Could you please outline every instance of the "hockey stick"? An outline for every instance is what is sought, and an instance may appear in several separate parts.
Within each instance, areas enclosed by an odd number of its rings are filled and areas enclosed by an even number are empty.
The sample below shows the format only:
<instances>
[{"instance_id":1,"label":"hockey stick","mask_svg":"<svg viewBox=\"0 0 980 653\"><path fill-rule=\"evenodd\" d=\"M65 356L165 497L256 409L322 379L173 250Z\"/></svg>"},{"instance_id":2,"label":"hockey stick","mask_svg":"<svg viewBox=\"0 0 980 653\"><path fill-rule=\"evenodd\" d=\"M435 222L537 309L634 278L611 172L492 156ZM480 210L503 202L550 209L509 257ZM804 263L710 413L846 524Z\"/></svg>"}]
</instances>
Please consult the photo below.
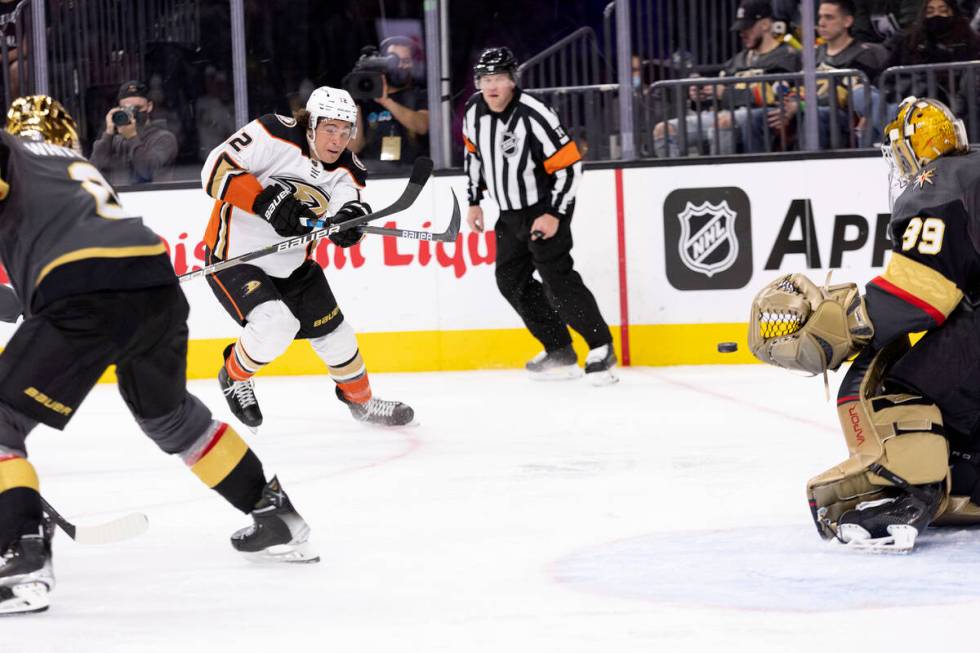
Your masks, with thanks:
<instances>
[{"instance_id":1,"label":"hockey stick","mask_svg":"<svg viewBox=\"0 0 980 653\"><path fill-rule=\"evenodd\" d=\"M134 513L100 524L86 526L73 524L66 519L41 496L42 507L45 513L71 538L80 544L109 544L134 538L144 533L148 528L148 517L141 513Z\"/></svg>"},{"instance_id":2,"label":"hockey stick","mask_svg":"<svg viewBox=\"0 0 980 653\"><path fill-rule=\"evenodd\" d=\"M399 198L392 204L376 212L357 217L338 224L331 224L320 229L229 259L206 266L202 269L186 273L177 278L182 282L203 277L224 269L268 255L304 246L338 232L360 226L368 222L406 210L414 203L431 174L433 167L431 159L419 156L416 160L406 187Z\"/></svg>"},{"instance_id":3,"label":"hockey stick","mask_svg":"<svg viewBox=\"0 0 980 653\"><path fill-rule=\"evenodd\" d=\"M453 192L454 203L452 216L449 225L445 231L441 232L421 231L396 228L378 227L369 225L360 227L361 231L365 233L419 240L450 242L454 242L459 232L461 221L461 214L459 204L455 192ZM325 221L319 220L308 225L317 228L324 227Z\"/></svg>"}]
</instances>

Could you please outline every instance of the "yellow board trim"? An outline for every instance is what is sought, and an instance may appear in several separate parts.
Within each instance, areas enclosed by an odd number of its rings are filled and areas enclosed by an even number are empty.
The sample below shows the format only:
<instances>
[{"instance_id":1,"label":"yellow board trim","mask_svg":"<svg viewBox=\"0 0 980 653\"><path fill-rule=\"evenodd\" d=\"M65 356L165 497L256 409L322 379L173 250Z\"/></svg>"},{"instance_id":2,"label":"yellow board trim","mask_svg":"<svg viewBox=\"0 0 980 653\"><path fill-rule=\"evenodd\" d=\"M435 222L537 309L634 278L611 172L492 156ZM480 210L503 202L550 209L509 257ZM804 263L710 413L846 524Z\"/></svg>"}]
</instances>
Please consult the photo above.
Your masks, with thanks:
<instances>
[{"instance_id":1,"label":"yellow board trim","mask_svg":"<svg viewBox=\"0 0 980 653\"><path fill-rule=\"evenodd\" d=\"M219 440L207 454L191 467L191 471L201 479L209 488L213 488L226 478L242 459L248 451L249 447L233 428L228 426Z\"/></svg>"},{"instance_id":2,"label":"yellow board trim","mask_svg":"<svg viewBox=\"0 0 980 653\"><path fill-rule=\"evenodd\" d=\"M959 303L963 296L956 284L936 270L897 252L893 252L882 278L918 299L926 303L948 317Z\"/></svg>"},{"instance_id":3,"label":"yellow board trim","mask_svg":"<svg viewBox=\"0 0 980 653\"><path fill-rule=\"evenodd\" d=\"M42 269L35 282L35 286L39 285L46 276L57 267L69 263L92 258L123 258L156 255L166 253L167 249L164 243L160 242L154 245L142 246L108 247L96 247L79 249L60 256L49 263Z\"/></svg>"},{"instance_id":4,"label":"yellow board trim","mask_svg":"<svg viewBox=\"0 0 980 653\"><path fill-rule=\"evenodd\" d=\"M0 493L16 488L28 488L39 492L39 480L33 465L26 459L17 457L8 460L0 461Z\"/></svg>"},{"instance_id":5,"label":"yellow board trim","mask_svg":"<svg viewBox=\"0 0 980 653\"><path fill-rule=\"evenodd\" d=\"M360 352L369 373L478 370L520 368L542 348L525 329L477 330L362 333L357 335ZM641 366L735 364L756 363L747 346L747 323L636 325L630 327L631 364ZM258 376L293 375L328 375L327 368L305 340L292 343L284 354L261 370ZM215 379L221 364L223 351L235 338L190 340L188 357L188 379ZM717 352L717 342L735 341L740 349L737 353L725 354ZM583 365L588 348L577 335L573 333L573 344ZM620 328L613 326L614 347L621 361ZM114 368L110 368L100 382L115 382Z\"/></svg>"}]
</instances>

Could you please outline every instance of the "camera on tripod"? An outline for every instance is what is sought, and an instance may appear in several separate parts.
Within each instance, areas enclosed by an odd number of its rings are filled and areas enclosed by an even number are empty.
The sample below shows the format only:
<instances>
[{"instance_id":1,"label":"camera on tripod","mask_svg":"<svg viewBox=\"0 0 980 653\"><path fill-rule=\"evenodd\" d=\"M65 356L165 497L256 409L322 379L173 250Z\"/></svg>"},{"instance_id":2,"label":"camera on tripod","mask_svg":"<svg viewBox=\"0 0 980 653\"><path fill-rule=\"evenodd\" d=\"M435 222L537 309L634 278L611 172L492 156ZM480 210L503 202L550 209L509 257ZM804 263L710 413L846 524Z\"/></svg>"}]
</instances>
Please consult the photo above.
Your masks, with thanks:
<instances>
[{"instance_id":1,"label":"camera on tripod","mask_svg":"<svg viewBox=\"0 0 980 653\"><path fill-rule=\"evenodd\" d=\"M342 85L351 95L355 100L368 100L382 97L384 86L384 78L390 75L398 70L399 60L398 56L393 54L380 55L378 49L373 46L365 46L361 52L361 56L350 73L343 78Z\"/></svg>"}]
</instances>

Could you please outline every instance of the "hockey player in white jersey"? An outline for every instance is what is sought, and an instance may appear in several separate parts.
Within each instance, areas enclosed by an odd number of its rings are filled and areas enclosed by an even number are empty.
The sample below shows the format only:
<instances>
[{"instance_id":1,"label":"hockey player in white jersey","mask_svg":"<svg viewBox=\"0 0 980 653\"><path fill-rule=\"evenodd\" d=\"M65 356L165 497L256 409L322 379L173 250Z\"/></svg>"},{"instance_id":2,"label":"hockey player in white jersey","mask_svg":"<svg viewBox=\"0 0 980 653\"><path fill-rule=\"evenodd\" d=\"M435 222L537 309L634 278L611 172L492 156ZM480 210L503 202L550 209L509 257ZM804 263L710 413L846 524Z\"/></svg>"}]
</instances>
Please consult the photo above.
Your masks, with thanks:
<instances>
[{"instance_id":1,"label":"hockey player in white jersey","mask_svg":"<svg viewBox=\"0 0 980 653\"><path fill-rule=\"evenodd\" d=\"M357 108L347 91L323 86L312 93L305 109L297 119L269 113L249 123L210 153L201 174L204 190L216 200L205 235L208 264L250 252L311 230L306 221L328 218L339 223L371 212L360 196L368 171L347 148L356 124ZM294 339L308 339L336 384L336 394L357 420L385 425L403 425L413 420L413 409L404 403L374 398L353 329L345 320L321 268L311 258L312 244L305 249L290 249L208 275L208 282L224 309L245 328L236 343L226 348L218 378L233 414L254 431L263 421L254 390L253 375L284 352ZM364 236L356 227L329 236L334 245L350 248Z\"/></svg>"}]
</instances>

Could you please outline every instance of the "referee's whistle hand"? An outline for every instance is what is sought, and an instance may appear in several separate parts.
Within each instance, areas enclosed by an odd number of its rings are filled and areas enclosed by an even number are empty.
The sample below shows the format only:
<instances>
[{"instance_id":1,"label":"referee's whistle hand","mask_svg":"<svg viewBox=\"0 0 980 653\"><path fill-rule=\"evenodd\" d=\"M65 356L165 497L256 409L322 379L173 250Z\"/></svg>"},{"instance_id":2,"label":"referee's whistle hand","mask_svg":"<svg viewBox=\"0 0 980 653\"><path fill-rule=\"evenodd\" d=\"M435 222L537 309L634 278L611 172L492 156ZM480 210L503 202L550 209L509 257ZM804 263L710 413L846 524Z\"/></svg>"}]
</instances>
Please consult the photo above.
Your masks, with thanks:
<instances>
[{"instance_id":1,"label":"referee's whistle hand","mask_svg":"<svg viewBox=\"0 0 980 653\"><path fill-rule=\"evenodd\" d=\"M531 226L530 231L533 235L536 231L543 234L539 237L546 240L551 238L557 233L559 225L559 219L552 215L547 213L535 219ZM532 240L538 239L532 235Z\"/></svg>"},{"instance_id":2,"label":"referee's whistle hand","mask_svg":"<svg viewBox=\"0 0 980 653\"><path fill-rule=\"evenodd\" d=\"M469 206L467 214L467 224L469 225L470 229L478 233L484 233L484 218L482 208L479 206Z\"/></svg>"}]
</instances>

